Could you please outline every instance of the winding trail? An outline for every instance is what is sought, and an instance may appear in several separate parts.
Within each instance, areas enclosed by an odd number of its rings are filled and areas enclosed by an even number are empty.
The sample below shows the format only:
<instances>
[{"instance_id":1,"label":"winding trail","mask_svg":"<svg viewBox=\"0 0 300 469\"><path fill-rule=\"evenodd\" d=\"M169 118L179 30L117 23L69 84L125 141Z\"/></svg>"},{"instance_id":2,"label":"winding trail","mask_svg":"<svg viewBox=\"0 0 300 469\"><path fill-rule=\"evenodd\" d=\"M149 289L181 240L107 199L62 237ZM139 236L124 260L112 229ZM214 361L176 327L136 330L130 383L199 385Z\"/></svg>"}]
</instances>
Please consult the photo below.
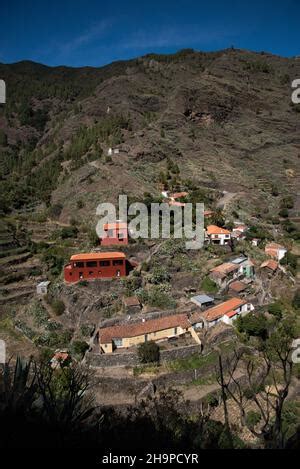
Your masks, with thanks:
<instances>
[{"instance_id":1,"label":"winding trail","mask_svg":"<svg viewBox=\"0 0 300 469\"><path fill-rule=\"evenodd\" d=\"M232 202L235 197L239 195L239 193L235 193L224 191L223 192L223 197L219 200L217 204L217 208L219 208L223 210L226 210L228 205Z\"/></svg>"}]
</instances>

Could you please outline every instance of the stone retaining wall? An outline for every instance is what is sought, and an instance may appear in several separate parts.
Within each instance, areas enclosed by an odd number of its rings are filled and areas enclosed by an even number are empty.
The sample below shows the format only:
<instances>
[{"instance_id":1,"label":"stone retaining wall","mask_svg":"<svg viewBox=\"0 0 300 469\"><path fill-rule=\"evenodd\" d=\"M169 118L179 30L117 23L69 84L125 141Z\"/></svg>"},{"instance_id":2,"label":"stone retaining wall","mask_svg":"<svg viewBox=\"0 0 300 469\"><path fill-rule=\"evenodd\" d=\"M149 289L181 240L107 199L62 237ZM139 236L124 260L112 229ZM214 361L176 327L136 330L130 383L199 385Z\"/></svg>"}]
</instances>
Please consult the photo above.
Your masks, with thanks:
<instances>
[{"instance_id":1,"label":"stone retaining wall","mask_svg":"<svg viewBox=\"0 0 300 469\"><path fill-rule=\"evenodd\" d=\"M136 350L135 351L123 353L102 354L94 353L87 354L86 358L88 363L92 366L97 367L127 366L136 366L140 364ZM201 354L201 345L192 345L181 347L175 347L169 350L160 350L160 358L161 362L165 362L187 357L196 354Z\"/></svg>"}]
</instances>

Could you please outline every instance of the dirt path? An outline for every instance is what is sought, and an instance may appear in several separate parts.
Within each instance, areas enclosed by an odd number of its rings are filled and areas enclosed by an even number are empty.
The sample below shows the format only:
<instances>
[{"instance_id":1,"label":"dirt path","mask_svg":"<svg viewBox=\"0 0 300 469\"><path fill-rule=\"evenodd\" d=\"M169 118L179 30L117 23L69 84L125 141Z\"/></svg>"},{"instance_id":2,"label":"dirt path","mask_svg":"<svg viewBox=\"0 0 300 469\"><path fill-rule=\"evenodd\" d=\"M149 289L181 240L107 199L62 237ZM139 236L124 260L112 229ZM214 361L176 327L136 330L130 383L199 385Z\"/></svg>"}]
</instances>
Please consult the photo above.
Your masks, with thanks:
<instances>
[{"instance_id":1,"label":"dirt path","mask_svg":"<svg viewBox=\"0 0 300 469\"><path fill-rule=\"evenodd\" d=\"M188 388L185 386L178 386L177 389L181 390L183 393L185 399L190 401L194 401L194 402L204 398L207 395L220 390L220 386L216 381L215 383L207 384L203 384L199 385L195 384L191 384ZM241 379L244 374L243 372L239 371L238 371L234 374L234 378L237 380Z\"/></svg>"},{"instance_id":2,"label":"dirt path","mask_svg":"<svg viewBox=\"0 0 300 469\"><path fill-rule=\"evenodd\" d=\"M226 211L227 207L239 193L233 193L225 191L224 190L222 198L218 201L217 206L217 208L219 208Z\"/></svg>"}]
</instances>

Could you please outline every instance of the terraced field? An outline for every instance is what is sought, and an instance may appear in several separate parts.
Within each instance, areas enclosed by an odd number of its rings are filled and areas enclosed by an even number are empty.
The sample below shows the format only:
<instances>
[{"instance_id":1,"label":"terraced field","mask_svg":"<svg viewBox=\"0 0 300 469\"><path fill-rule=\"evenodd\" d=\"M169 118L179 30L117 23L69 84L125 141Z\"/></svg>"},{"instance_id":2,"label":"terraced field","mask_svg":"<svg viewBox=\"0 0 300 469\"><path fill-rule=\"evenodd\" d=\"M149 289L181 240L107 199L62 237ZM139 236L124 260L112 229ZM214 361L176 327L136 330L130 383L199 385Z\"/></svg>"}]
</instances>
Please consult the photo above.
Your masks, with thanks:
<instances>
[{"instance_id":1,"label":"terraced field","mask_svg":"<svg viewBox=\"0 0 300 469\"><path fill-rule=\"evenodd\" d=\"M32 254L30 246L23 230L18 232L15 225L2 221L0 231L0 305L20 304L25 302L29 298L33 296L35 292L37 283L42 277L42 267L40 261Z\"/></svg>"}]
</instances>

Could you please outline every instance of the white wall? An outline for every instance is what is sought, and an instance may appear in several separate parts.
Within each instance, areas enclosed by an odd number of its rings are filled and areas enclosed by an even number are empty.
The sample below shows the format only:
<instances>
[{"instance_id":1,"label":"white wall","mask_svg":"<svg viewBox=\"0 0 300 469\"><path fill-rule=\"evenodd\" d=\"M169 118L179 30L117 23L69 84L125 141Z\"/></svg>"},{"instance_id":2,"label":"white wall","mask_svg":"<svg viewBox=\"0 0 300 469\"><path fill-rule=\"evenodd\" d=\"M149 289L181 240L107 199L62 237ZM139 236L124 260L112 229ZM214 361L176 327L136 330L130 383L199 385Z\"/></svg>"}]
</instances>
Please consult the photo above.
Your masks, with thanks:
<instances>
[{"instance_id":1,"label":"white wall","mask_svg":"<svg viewBox=\"0 0 300 469\"><path fill-rule=\"evenodd\" d=\"M279 261L283 259L287 252L287 250L285 249L279 249L278 252L278 259Z\"/></svg>"}]
</instances>

